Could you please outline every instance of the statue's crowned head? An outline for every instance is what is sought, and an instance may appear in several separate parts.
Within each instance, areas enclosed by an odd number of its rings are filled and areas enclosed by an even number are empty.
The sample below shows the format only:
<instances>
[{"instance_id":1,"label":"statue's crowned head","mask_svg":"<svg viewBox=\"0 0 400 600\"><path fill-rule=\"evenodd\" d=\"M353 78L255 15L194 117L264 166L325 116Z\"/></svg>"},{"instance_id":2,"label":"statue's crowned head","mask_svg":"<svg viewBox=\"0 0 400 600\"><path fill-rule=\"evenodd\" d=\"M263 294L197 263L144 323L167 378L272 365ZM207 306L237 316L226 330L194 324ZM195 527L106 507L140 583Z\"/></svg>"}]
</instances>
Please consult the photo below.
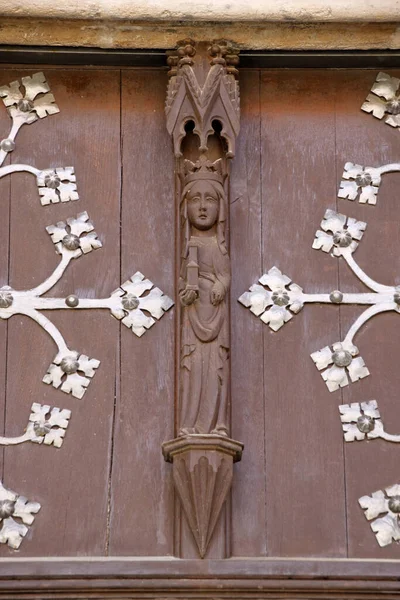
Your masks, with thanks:
<instances>
[{"instance_id":1,"label":"statue's crowned head","mask_svg":"<svg viewBox=\"0 0 400 600\"><path fill-rule=\"evenodd\" d=\"M212 162L202 155L196 163L186 160L184 164L185 172L184 184L182 195L181 211L184 223L185 236L183 254L187 256L187 246L191 233L191 225L198 230L210 231L215 227L219 247L223 255L227 253L225 242L226 203L224 187L224 179L222 171L222 159Z\"/></svg>"}]
</instances>

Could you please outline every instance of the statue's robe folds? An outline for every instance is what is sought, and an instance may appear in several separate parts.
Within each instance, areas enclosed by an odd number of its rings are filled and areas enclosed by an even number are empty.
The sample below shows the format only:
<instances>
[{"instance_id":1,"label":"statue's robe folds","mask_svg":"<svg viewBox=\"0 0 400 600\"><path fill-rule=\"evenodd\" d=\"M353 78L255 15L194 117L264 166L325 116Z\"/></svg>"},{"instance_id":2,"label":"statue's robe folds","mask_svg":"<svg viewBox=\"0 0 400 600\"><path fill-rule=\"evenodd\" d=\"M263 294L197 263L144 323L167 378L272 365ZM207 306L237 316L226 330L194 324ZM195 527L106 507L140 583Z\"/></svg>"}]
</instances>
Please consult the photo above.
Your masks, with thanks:
<instances>
[{"instance_id":1,"label":"statue's robe folds","mask_svg":"<svg viewBox=\"0 0 400 600\"><path fill-rule=\"evenodd\" d=\"M190 243L198 248L199 281L199 296L193 304L183 307L183 314L181 334L181 415L180 429L190 430L190 433L208 433L215 432L227 434L227 409L229 370L228 364L229 354L229 325L227 300L230 282L230 263L228 254L221 251L216 236L204 237L191 236ZM211 291L217 280L221 283L225 292L224 299L218 304L214 306L211 301ZM179 289L185 289L187 260L183 262Z\"/></svg>"}]
</instances>

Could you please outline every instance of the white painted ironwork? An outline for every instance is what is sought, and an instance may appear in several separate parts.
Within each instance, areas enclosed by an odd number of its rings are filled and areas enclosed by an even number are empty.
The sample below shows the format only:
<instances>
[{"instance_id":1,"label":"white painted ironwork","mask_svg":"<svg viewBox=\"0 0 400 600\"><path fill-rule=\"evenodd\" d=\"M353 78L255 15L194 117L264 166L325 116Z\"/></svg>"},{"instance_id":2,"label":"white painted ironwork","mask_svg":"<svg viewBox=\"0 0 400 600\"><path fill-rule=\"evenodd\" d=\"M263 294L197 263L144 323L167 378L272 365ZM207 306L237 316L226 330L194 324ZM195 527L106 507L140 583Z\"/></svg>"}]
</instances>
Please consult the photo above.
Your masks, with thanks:
<instances>
[{"instance_id":1,"label":"white painted ironwork","mask_svg":"<svg viewBox=\"0 0 400 600\"><path fill-rule=\"evenodd\" d=\"M377 197L382 180L382 175L400 171L400 163L391 163L377 168L371 167L365 167L349 162L345 164L342 179L338 193L338 197L352 201L358 200L360 204L366 204L375 205L377 201Z\"/></svg>"},{"instance_id":2,"label":"white painted ironwork","mask_svg":"<svg viewBox=\"0 0 400 600\"><path fill-rule=\"evenodd\" d=\"M358 350L353 341L356 334L366 321L376 314L388 311L399 312L400 293L396 286L386 286L375 281L366 274L355 261L353 254L366 229L366 223L345 216L328 209L321 223L321 229L316 232L313 248L343 258L353 272L371 291L366 293L346 293L336 290L326 294L305 294L301 288L274 266L258 280L261 285L255 284L239 298L239 302L248 308L275 332L307 303L350 304L370 305L351 326L343 340L312 353L311 357L319 370L329 390L334 391L349 384L349 378L352 383L367 376L369 372L362 358L357 356Z\"/></svg>"},{"instance_id":3,"label":"white painted ironwork","mask_svg":"<svg viewBox=\"0 0 400 600\"><path fill-rule=\"evenodd\" d=\"M354 259L353 255L366 229L366 223L328 209L321 223L321 229L316 232L312 248L343 258L353 273L372 291L365 293L346 293L339 290L334 290L328 294L305 294L301 288L275 267L261 277L258 284L251 286L249 291L240 296L239 301L276 332L288 321L307 303L355 304L370 305L357 319L351 327L343 340L312 353L311 356L331 392L369 375L369 372L353 341L356 334L366 321L375 315L389 311L400 312L400 287L383 285L369 277ZM364 167L356 163L346 162L338 194L339 198L375 205L383 174L400 172L400 163L392 163L378 167ZM370 94L361 109L380 119L388 115L385 122L395 127L400 127L400 99L399 94L400 80L381 72L377 77Z\"/></svg>"},{"instance_id":4,"label":"white painted ironwork","mask_svg":"<svg viewBox=\"0 0 400 600\"><path fill-rule=\"evenodd\" d=\"M81 399L101 362L69 348L59 330L42 312L43 310L107 309L139 337L174 304L172 300L166 296L139 272L107 298L81 299L73 294L63 298L42 297L60 280L71 261L102 246L87 213L83 212L74 217L46 227L60 259L59 264L48 278L33 289L19 291L7 286L0 287L0 319L7 319L14 315L24 315L37 322L53 339L58 350L43 379L45 383ZM0 87L0 95L12 119L12 126L8 137L0 141L0 178L19 172L26 172L35 176L41 205L47 205L79 200L74 167L60 167L41 170L30 165L20 164L1 166L8 154L14 150L16 135L22 126L59 111L43 73L38 73L30 77L25 77L8 85ZM0 436L0 445L9 446L30 442L61 447L72 411L33 403L25 433L16 437ZM32 503L3 487L0 482L0 543L7 543L12 549L18 549L28 529L40 507L39 503Z\"/></svg>"},{"instance_id":5,"label":"white painted ironwork","mask_svg":"<svg viewBox=\"0 0 400 600\"><path fill-rule=\"evenodd\" d=\"M390 544L394 541L400 541L400 525L399 521L400 505L400 485L396 484L383 490L379 490L375 492L370 496L364 496L359 499L359 504L365 511L365 516L368 520L372 521L371 526L372 531L375 533L378 544L382 547Z\"/></svg>"},{"instance_id":6,"label":"white painted ironwork","mask_svg":"<svg viewBox=\"0 0 400 600\"><path fill-rule=\"evenodd\" d=\"M366 439L370 440L379 438L396 443L400 442L400 435L389 434L385 431L376 399L365 402L339 405L340 417L344 434L344 438L346 442L360 441Z\"/></svg>"},{"instance_id":7,"label":"white painted ironwork","mask_svg":"<svg viewBox=\"0 0 400 600\"><path fill-rule=\"evenodd\" d=\"M7 319L16 314L24 315L34 320L51 336L58 348L58 352L43 379L44 382L78 398L82 398L100 362L69 348L59 330L41 311L48 310L109 309L111 314L132 330L138 337L142 336L167 310L173 306L173 301L151 282L138 272L107 298L99 298L81 299L73 295L63 298L41 297L46 293L60 280L71 261L102 246L87 213L83 212L76 217L46 228L61 259L53 273L42 283L35 288L23 291L12 290L8 285L0 289L0 319Z\"/></svg>"},{"instance_id":8,"label":"white painted ironwork","mask_svg":"<svg viewBox=\"0 0 400 600\"><path fill-rule=\"evenodd\" d=\"M34 520L34 516L41 508L40 503L28 501L25 497L5 488L0 481L0 543L7 544L10 548L15 549L19 548L23 539L28 531L27 525L31 525Z\"/></svg>"},{"instance_id":9,"label":"white painted ironwork","mask_svg":"<svg viewBox=\"0 0 400 600\"><path fill-rule=\"evenodd\" d=\"M393 127L400 127L400 104L399 91L400 79L391 76L383 72L379 72L369 94L366 99L361 108L365 112L370 113L375 117L379 119L385 117L385 123Z\"/></svg>"},{"instance_id":10,"label":"white painted ironwork","mask_svg":"<svg viewBox=\"0 0 400 600\"><path fill-rule=\"evenodd\" d=\"M16 314L25 315L36 321L53 339L57 346L58 352L43 379L43 382L81 399L99 365L99 361L69 349L62 335L51 321L39 311L55 309L92 309L107 308L138 336L143 335L174 303L139 272L108 298L98 299L80 299L74 295L63 298L42 298L60 279L71 261L102 246L87 213L83 212L74 217L49 226L47 230L61 259L56 269L43 283L31 290L17 291L5 286L0 289L0 319L7 319ZM1 167L8 153L14 149L16 136L21 126L60 111L43 73L38 73L30 77L25 77L8 85L0 87L0 96L7 107L13 123L9 137L0 142L0 178L18 172L26 172L35 175L41 204L46 205L79 200L74 167L62 167L40 170L30 165L18 164Z\"/></svg>"},{"instance_id":11,"label":"white painted ironwork","mask_svg":"<svg viewBox=\"0 0 400 600\"><path fill-rule=\"evenodd\" d=\"M17 437L6 437L0 436L0 445L10 446L20 444L26 442L33 442L39 444L52 445L58 448L62 446L64 438L71 414L71 411L66 409L52 408L48 405L42 405L38 403L33 403L31 407L31 412L25 433Z\"/></svg>"}]
</instances>

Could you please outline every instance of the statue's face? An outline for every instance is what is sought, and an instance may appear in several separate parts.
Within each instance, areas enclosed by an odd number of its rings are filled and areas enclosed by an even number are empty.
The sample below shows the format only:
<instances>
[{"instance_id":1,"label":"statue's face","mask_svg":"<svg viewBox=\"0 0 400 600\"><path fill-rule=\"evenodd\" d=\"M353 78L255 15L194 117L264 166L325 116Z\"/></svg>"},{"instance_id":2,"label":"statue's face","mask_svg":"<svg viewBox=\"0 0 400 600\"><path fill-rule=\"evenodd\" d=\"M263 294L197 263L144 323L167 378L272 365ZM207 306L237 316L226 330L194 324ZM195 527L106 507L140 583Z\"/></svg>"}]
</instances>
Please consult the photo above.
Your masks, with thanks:
<instances>
[{"instance_id":1,"label":"statue's face","mask_svg":"<svg viewBox=\"0 0 400 600\"><path fill-rule=\"evenodd\" d=\"M198 181L193 184L187 195L187 212L190 223L199 230L208 230L217 222L219 209L219 201L217 193L209 182L205 181Z\"/></svg>"}]
</instances>

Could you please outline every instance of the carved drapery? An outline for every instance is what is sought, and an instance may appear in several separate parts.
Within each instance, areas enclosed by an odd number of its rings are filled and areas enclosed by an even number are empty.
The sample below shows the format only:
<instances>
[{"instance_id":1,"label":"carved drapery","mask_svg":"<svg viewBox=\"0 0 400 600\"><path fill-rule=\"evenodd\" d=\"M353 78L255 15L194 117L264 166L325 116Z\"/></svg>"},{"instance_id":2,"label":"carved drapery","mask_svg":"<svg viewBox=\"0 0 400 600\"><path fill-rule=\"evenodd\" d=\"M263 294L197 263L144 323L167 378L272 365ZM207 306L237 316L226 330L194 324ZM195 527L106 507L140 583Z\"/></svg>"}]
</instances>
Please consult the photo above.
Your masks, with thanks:
<instances>
[{"instance_id":1,"label":"carved drapery","mask_svg":"<svg viewBox=\"0 0 400 600\"><path fill-rule=\"evenodd\" d=\"M235 151L235 138L239 131L239 89L237 79L238 54L236 50L224 42L213 43L210 47L186 39L178 44L178 51L169 53L168 62L170 69L166 106L167 128L172 138L175 157L177 211L179 216L178 288L180 301L178 324L179 353L178 370L179 391L176 406L177 437L162 446L166 460L172 462L174 484L201 557L205 556L215 526L231 485L234 461L240 460L243 445L230 438L229 400L230 374L230 336L229 315L230 263L227 231L229 220L228 202L229 178L229 162Z\"/></svg>"}]
</instances>

